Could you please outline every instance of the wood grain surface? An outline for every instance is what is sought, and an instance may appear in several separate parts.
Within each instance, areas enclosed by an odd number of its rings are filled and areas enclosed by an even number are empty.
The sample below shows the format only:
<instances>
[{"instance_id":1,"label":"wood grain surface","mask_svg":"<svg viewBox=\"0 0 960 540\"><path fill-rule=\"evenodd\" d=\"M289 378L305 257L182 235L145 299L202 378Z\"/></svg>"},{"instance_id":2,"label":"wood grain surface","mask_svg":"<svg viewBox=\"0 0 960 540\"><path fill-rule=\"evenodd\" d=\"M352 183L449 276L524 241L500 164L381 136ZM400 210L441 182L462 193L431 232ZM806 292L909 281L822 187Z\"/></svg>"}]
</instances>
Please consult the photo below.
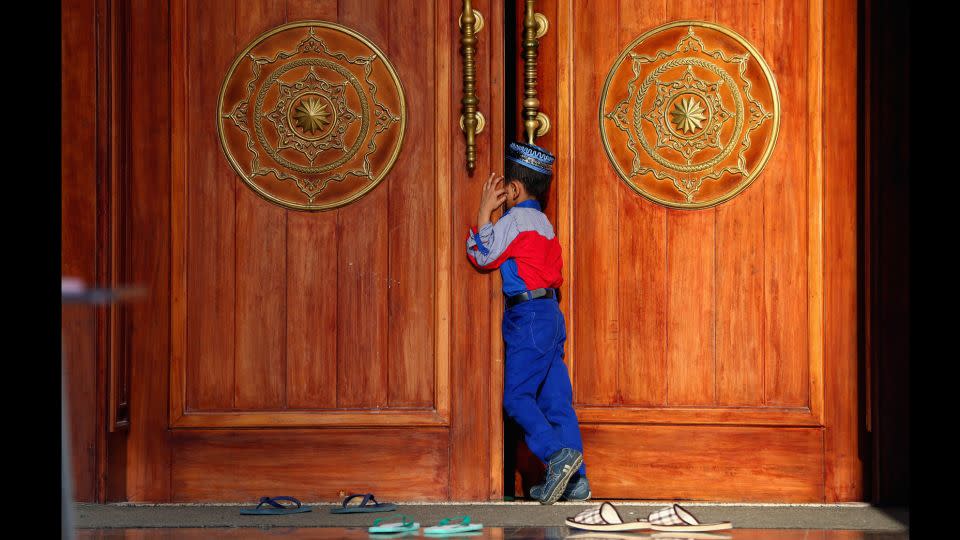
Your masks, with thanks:
<instances>
[{"instance_id":1,"label":"wood grain surface","mask_svg":"<svg viewBox=\"0 0 960 540\"><path fill-rule=\"evenodd\" d=\"M429 345L435 341L434 305L429 300L435 297L434 261L437 257L434 207L437 188L435 164L438 151L434 132L435 68L433 61L424 61L423 52L433 49L437 27L434 4L411 0L392 0L388 7L390 57L407 89L408 126L402 151L389 178L387 198L389 216L387 276L388 300L388 379L387 405L392 406L429 406L433 404L434 387L433 352ZM405 14L418 13L418 24L411 25Z\"/></svg>"},{"instance_id":2,"label":"wood grain surface","mask_svg":"<svg viewBox=\"0 0 960 540\"><path fill-rule=\"evenodd\" d=\"M595 128L596 110L592 107L573 105L598 103L601 89L606 74L602 66L609 65L619 52L618 33L610 30L611 17L601 18L574 13L575 22L572 27L575 53L573 76L573 101L562 105L574 108L574 146L580 157L574 162L573 179L573 226L574 259L566 263L573 266L572 283L567 284L568 289L572 288L576 304L574 317L575 350L570 351L575 373L574 402L581 404L605 404L618 402L618 364L619 340L618 281L612 278L618 274L617 257L619 211L617 200L618 178L613 170L601 161L604 151ZM616 4L608 1L601 9L612 17ZM566 159L567 152L557 152L561 159ZM594 66L590 69L577 69L581 66Z\"/></svg>"},{"instance_id":3,"label":"wood grain surface","mask_svg":"<svg viewBox=\"0 0 960 540\"><path fill-rule=\"evenodd\" d=\"M599 498L677 500L809 502L820 499L823 489L823 432L821 428L784 428L775 430L758 427L674 426L656 425L623 426L583 424L584 452L592 492ZM625 441L632 441L624 452Z\"/></svg>"},{"instance_id":4,"label":"wood grain surface","mask_svg":"<svg viewBox=\"0 0 960 540\"><path fill-rule=\"evenodd\" d=\"M857 20L855 2L848 0L827 0L822 3L825 20L830 22L824 26L824 72L831 82L824 87L824 103L847 114L825 114L823 118L824 144L830 150L824 152L824 273L824 352L826 377L824 383L826 502L862 500L864 495L863 466L859 451L859 423L856 413L858 401L857 250L857 162L850 157L856 155L858 144L856 132L858 101L856 87L857 46L856 37Z\"/></svg>"},{"instance_id":5,"label":"wood grain surface","mask_svg":"<svg viewBox=\"0 0 960 540\"><path fill-rule=\"evenodd\" d=\"M131 265L131 281L148 289L146 298L130 306L131 349L130 430L127 443L126 494L127 500L166 501L170 497L169 386L171 363L171 205L169 196L158 196L158 186L170 187L171 169L170 114L166 107L171 101L171 75L170 48L155 45L171 41L171 19L186 15L185 11L169 10L166 1L130 4L128 42L130 115L148 129L131 129L129 140L131 156L150 156L152 159L135 159L130 161L130 235L134 240L129 254Z\"/></svg>"},{"instance_id":6,"label":"wood grain surface","mask_svg":"<svg viewBox=\"0 0 960 540\"><path fill-rule=\"evenodd\" d=\"M304 501L341 501L345 494L373 492L380 501L412 500L435 501L447 499L448 438L446 429L415 430L386 428L374 431L358 429L334 430L286 430L281 437L275 430L247 430L241 431L197 430L179 431L174 434L172 450L172 502L188 502L238 500L258 500L264 493L290 493Z\"/></svg>"},{"instance_id":7,"label":"wood grain surface","mask_svg":"<svg viewBox=\"0 0 960 540\"><path fill-rule=\"evenodd\" d=\"M235 337L236 349L234 357L235 392L234 405L237 409L278 409L286 407L286 344L287 340L286 297L288 284L287 257L287 210L264 199L234 178L229 181L236 186L235 231L236 258L233 264L236 278ZM285 5L283 0L256 1L237 4L232 55L264 31L285 22ZM216 158L223 163L223 152L217 152ZM203 272L202 267L193 267L194 272ZM188 362L204 360L188 358Z\"/></svg>"},{"instance_id":8,"label":"wood grain surface","mask_svg":"<svg viewBox=\"0 0 960 540\"><path fill-rule=\"evenodd\" d=\"M183 317L186 350L184 356L186 372L186 409L234 408L237 376L234 358L236 353L237 261L236 212L240 189L233 170L223 157L218 142L215 123L210 120L215 110L220 81L213 74L229 66L235 54L235 25L222 23L236 19L233 0L215 0L211 2L188 2L184 4L185 20L171 22L175 25L190 25L180 30L187 40L184 55L187 65L175 73L184 77L183 109L176 112L186 118L184 134L176 134L175 144L180 143L187 149L184 175L186 212L183 233L186 312ZM211 73L206 78L196 73ZM189 53L203 50L203 55Z\"/></svg>"},{"instance_id":9,"label":"wood grain surface","mask_svg":"<svg viewBox=\"0 0 960 540\"><path fill-rule=\"evenodd\" d=\"M756 406L764 404L764 358L765 328L764 251L755 248L764 244L765 193L767 185L755 182L733 199L718 207L716 213L716 308L718 314L716 332L716 399L718 405L739 406ZM762 0L753 0L749 2L724 2L716 4L716 21L735 29L753 44L765 45L765 14Z\"/></svg>"},{"instance_id":10,"label":"wood grain surface","mask_svg":"<svg viewBox=\"0 0 960 540\"><path fill-rule=\"evenodd\" d=\"M72 142L62 145L61 162L62 177L61 200L61 271L63 276L81 278L88 286L97 282L97 225L98 194L97 183L97 74L98 46L87 37L96 27L97 2L90 0L81 2L65 3L61 13L62 40L61 55L65 65L75 65L76 69L61 71L61 110L76 112L61 118L61 137ZM74 495L77 501L91 502L96 501L98 436L98 394L97 307L84 305L66 305L61 311L61 322L63 357L63 376L66 381L64 398L69 416L68 422Z\"/></svg>"}]
</instances>

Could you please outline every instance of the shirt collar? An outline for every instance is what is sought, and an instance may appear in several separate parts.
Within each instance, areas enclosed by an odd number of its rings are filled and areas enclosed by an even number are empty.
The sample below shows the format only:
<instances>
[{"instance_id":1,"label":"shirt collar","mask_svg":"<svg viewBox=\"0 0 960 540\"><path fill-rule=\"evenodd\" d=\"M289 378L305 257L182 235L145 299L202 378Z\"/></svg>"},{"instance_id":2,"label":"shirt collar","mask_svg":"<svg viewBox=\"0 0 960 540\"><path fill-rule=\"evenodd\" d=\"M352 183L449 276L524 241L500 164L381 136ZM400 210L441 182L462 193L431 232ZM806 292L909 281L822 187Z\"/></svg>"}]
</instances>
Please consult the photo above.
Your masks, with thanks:
<instances>
[{"instance_id":1,"label":"shirt collar","mask_svg":"<svg viewBox=\"0 0 960 540\"><path fill-rule=\"evenodd\" d=\"M536 199L529 199L516 204L513 208L521 207L524 208L533 208L537 210L541 210L541 207L539 203Z\"/></svg>"}]
</instances>

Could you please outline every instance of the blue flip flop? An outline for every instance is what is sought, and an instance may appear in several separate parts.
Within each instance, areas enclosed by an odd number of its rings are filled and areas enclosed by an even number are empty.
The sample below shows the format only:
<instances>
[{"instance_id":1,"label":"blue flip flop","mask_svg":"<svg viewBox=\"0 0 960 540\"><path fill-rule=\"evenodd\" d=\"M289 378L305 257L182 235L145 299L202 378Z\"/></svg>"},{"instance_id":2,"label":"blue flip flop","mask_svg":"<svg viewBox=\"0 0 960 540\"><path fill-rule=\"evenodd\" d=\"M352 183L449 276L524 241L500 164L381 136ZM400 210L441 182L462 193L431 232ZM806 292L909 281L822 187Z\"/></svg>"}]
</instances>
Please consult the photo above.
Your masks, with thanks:
<instances>
[{"instance_id":1,"label":"blue flip flop","mask_svg":"<svg viewBox=\"0 0 960 540\"><path fill-rule=\"evenodd\" d=\"M312 511L311 507L302 505L300 501L295 498L287 496L280 496L278 497L261 497L260 502L255 508L242 508L239 514L246 515L281 515L308 512ZM294 504L282 504L276 501L289 501ZM264 507L264 505L269 505L272 507Z\"/></svg>"},{"instance_id":2,"label":"blue flip flop","mask_svg":"<svg viewBox=\"0 0 960 540\"><path fill-rule=\"evenodd\" d=\"M397 507L392 503L378 503L372 493L364 494L353 494L345 498L341 507L332 507L329 512L336 514L357 513L382 512L393 511ZM359 505L354 505L348 506L349 502L358 497L363 497ZM372 501L373 504L368 504Z\"/></svg>"}]
</instances>

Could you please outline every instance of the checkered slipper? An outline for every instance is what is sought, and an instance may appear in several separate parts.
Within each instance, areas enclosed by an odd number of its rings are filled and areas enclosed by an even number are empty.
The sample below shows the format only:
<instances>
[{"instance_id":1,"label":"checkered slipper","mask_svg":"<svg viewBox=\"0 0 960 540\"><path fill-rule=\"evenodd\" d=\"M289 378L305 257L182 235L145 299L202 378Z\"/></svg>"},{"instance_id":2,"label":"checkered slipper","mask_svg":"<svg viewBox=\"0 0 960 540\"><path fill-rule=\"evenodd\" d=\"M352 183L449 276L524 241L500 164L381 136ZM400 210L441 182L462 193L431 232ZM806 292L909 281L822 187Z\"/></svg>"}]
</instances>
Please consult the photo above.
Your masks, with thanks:
<instances>
[{"instance_id":1,"label":"checkered slipper","mask_svg":"<svg viewBox=\"0 0 960 540\"><path fill-rule=\"evenodd\" d=\"M609 532L587 531L583 531L568 535L564 538L571 540L650 540L655 537L650 535L628 532Z\"/></svg>"},{"instance_id":2,"label":"checkered slipper","mask_svg":"<svg viewBox=\"0 0 960 540\"><path fill-rule=\"evenodd\" d=\"M689 532L710 531L728 529L732 528L731 522L727 521L705 524L701 523L688 511L678 504L673 504L672 506L661 509L654 512L649 515L648 519L651 529L658 531L674 531Z\"/></svg>"},{"instance_id":3,"label":"checkered slipper","mask_svg":"<svg viewBox=\"0 0 960 540\"><path fill-rule=\"evenodd\" d=\"M614 505L609 502L604 502L599 506L585 510L565 520L566 525L570 527L592 531L625 531L648 530L652 527L648 521L639 519L628 522L624 520Z\"/></svg>"},{"instance_id":4,"label":"checkered slipper","mask_svg":"<svg viewBox=\"0 0 960 540\"><path fill-rule=\"evenodd\" d=\"M652 540L731 540L733 536L726 534L719 534L704 532L657 532L648 537Z\"/></svg>"}]
</instances>

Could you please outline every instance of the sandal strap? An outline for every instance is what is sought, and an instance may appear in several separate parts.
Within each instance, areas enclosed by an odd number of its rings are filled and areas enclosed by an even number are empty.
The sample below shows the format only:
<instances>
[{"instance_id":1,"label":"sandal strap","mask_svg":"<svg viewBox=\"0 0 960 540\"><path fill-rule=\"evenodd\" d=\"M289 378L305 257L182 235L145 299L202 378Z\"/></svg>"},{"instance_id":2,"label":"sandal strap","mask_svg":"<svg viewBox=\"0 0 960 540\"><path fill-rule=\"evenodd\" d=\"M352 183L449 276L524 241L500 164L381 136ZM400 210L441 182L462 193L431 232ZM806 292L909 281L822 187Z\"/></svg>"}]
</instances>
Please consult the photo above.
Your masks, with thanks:
<instances>
[{"instance_id":1,"label":"sandal strap","mask_svg":"<svg viewBox=\"0 0 960 540\"><path fill-rule=\"evenodd\" d=\"M651 524L664 526L685 525L698 525L699 523L693 515L677 504L668 507L666 507L651 513L647 519Z\"/></svg>"},{"instance_id":2,"label":"sandal strap","mask_svg":"<svg viewBox=\"0 0 960 540\"><path fill-rule=\"evenodd\" d=\"M400 525L403 527L408 527L414 523L411 516L406 515L404 514L397 516L401 518ZM374 527L378 526L385 518L376 518L373 523ZM386 525L392 525L395 523L391 522L392 523Z\"/></svg>"},{"instance_id":3,"label":"sandal strap","mask_svg":"<svg viewBox=\"0 0 960 540\"><path fill-rule=\"evenodd\" d=\"M347 507L349 502L354 499L358 497L363 497L362 501L360 502L359 507L365 507L370 500L373 500L375 504L376 501L372 493L368 493L364 494L353 494L349 496L344 499L342 504L343 508Z\"/></svg>"},{"instance_id":4,"label":"sandal strap","mask_svg":"<svg viewBox=\"0 0 960 540\"><path fill-rule=\"evenodd\" d=\"M445 526L449 524L454 520L459 520L462 525L470 525L470 516L466 515L461 516L457 516L450 518L445 518L441 520L438 524L438 526Z\"/></svg>"},{"instance_id":5,"label":"sandal strap","mask_svg":"<svg viewBox=\"0 0 960 540\"><path fill-rule=\"evenodd\" d=\"M265 504L268 504L278 509L299 508L301 507L301 502L293 497L285 496L280 496L276 497L261 497L257 507L258 509ZM289 501L295 504L292 505L286 505L278 503L277 501Z\"/></svg>"}]
</instances>

